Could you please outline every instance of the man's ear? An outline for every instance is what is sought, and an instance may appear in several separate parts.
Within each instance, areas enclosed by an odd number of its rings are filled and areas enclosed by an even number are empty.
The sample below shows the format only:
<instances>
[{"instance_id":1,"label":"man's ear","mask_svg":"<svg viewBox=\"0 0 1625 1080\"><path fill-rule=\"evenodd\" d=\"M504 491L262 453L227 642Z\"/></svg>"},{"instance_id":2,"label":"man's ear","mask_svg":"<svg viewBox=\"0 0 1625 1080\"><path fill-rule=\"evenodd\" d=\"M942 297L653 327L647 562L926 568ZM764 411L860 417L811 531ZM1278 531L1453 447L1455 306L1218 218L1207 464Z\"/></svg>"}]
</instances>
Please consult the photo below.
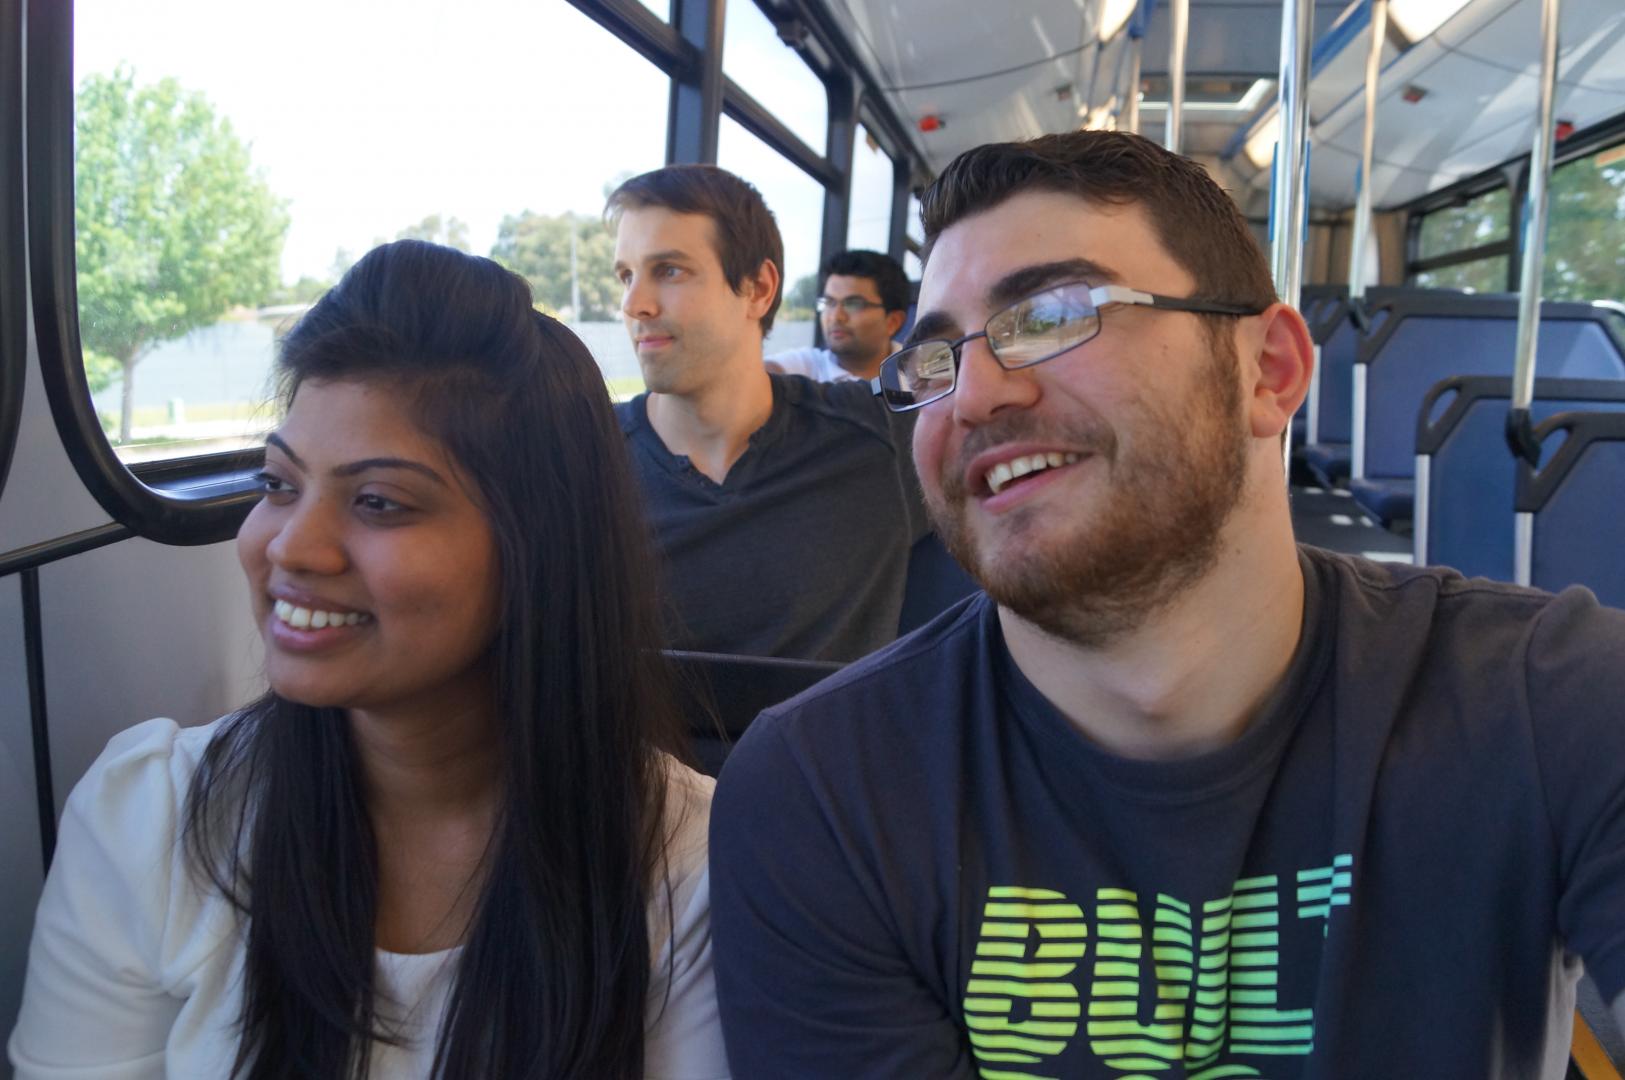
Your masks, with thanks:
<instances>
[{"instance_id":1,"label":"man's ear","mask_svg":"<svg viewBox=\"0 0 1625 1080\"><path fill-rule=\"evenodd\" d=\"M892 340L896 339L906 319L906 311L888 311L885 318L888 339Z\"/></svg>"},{"instance_id":2,"label":"man's ear","mask_svg":"<svg viewBox=\"0 0 1625 1080\"><path fill-rule=\"evenodd\" d=\"M1312 338L1305 322L1296 309L1277 302L1258 316L1258 326L1250 334L1244 329L1240 335L1243 345L1243 371L1250 384L1245 388L1248 395L1248 414L1253 436L1262 438L1279 437L1290 425L1292 417L1307 395L1315 359Z\"/></svg>"},{"instance_id":3,"label":"man's ear","mask_svg":"<svg viewBox=\"0 0 1625 1080\"><path fill-rule=\"evenodd\" d=\"M749 299L749 317L754 320L758 320L765 316L778 294L782 280L779 268L769 259L763 261L754 274L743 283L744 287L739 291Z\"/></svg>"}]
</instances>

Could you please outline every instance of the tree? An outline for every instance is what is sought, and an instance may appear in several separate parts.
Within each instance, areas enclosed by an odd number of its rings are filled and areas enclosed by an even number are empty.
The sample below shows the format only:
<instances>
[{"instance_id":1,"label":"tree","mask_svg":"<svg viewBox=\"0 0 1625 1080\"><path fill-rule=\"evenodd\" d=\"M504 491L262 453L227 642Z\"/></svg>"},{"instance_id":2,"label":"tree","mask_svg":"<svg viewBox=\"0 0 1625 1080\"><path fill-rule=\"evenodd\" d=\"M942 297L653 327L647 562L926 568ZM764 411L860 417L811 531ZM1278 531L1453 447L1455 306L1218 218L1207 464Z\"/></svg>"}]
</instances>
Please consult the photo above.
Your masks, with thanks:
<instances>
[{"instance_id":1,"label":"tree","mask_svg":"<svg viewBox=\"0 0 1625 1080\"><path fill-rule=\"evenodd\" d=\"M579 214L542 215L527 211L503 218L490 257L528 279L538 302L553 310L566 311L572 307L571 232L576 232L576 280L580 310L569 312L575 320L618 319L623 288L613 272L615 237L612 228L600 219Z\"/></svg>"},{"instance_id":2,"label":"tree","mask_svg":"<svg viewBox=\"0 0 1625 1080\"><path fill-rule=\"evenodd\" d=\"M819 287L817 274L808 274L796 280L784 294L779 318L788 321L800 321L812 319Z\"/></svg>"},{"instance_id":3,"label":"tree","mask_svg":"<svg viewBox=\"0 0 1625 1080\"><path fill-rule=\"evenodd\" d=\"M398 233L396 239L416 239L448 246L464 252L469 252L468 225L453 215L444 219L438 214L431 214L423 219L419 224L405 228Z\"/></svg>"},{"instance_id":4,"label":"tree","mask_svg":"<svg viewBox=\"0 0 1625 1080\"><path fill-rule=\"evenodd\" d=\"M1555 170L1549 190L1550 198L1542 294L1550 300L1625 299L1625 164L1608 161L1597 155L1577 160Z\"/></svg>"},{"instance_id":5,"label":"tree","mask_svg":"<svg viewBox=\"0 0 1625 1080\"><path fill-rule=\"evenodd\" d=\"M91 75L81 83L77 97L75 173L76 243L81 333L91 387L98 390L122 373L120 440L130 439L134 368L155 345L216 321L234 304L257 305L277 288L280 257L288 222L284 207L251 165L249 149L201 94L183 90L172 78L138 89L133 72L123 66L110 75Z\"/></svg>"}]
</instances>

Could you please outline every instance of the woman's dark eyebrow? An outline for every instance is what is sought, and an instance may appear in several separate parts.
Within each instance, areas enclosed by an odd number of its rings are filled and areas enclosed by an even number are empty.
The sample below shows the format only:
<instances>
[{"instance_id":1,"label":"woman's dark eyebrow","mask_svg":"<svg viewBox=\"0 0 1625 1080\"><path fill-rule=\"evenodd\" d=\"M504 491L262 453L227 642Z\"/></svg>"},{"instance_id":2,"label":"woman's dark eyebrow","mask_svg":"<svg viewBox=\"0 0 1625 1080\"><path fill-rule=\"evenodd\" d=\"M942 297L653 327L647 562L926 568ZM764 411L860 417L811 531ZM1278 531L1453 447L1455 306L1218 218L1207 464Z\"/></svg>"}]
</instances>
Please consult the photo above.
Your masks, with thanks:
<instances>
[{"instance_id":1,"label":"woman's dark eyebrow","mask_svg":"<svg viewBox=\"0 0 1625 1080\"><path fill-rule=\"evenodd\" d=\"M350 477L372 469L403 469L416 472L443 486L449 486L444 478L428 465L408 459L392 457L375 457L347 463L332 469L333 476ZM272 433L266 437L267 444L277 447L290 461L294 466L302 471L308 471L306 464L279 435Z\"/></svg>"},{"instance_id":2,"label":"woman's dark eyebrow","mask_svg":"<svg viewBox=\"0 0 1625 1080\"><path fill-rule=\"evenodd\" d=\"M424 476L443 486L449 486L444 478L436 471L427 465L407 459L388 457L376 457L351 462L335 467L332 471L333 475L341 477L350 477L374 469L400 469L412 471Z\"/></svg>"},{"instance_id":3,"label":"woman's dark eyebrow","mask_svg":"<svg viewBox=\"0 0 1625 1080\"><path fill-rule=\"evenodd\" d=\"M1093 284L1120 283L1119 274L1091 260L1079 258L1041 264L1020 268L1004 276L988 289L986 301L989 311L997 311L1051 285L1075 281L1087 281Z\"/></svg>"},{"instance_id":4,"label":"woman's dark eyebrow","mask_svg":"<svg viewBox=\"0 0 1625 1080\"><path fill-rule=\"evenodd\" d=\"M278 434L272 433L267 435L266 442L268 446L275 446L283 453L295 467L303 471L306 467L304 462Z\"/></svg>"}]
</instances>

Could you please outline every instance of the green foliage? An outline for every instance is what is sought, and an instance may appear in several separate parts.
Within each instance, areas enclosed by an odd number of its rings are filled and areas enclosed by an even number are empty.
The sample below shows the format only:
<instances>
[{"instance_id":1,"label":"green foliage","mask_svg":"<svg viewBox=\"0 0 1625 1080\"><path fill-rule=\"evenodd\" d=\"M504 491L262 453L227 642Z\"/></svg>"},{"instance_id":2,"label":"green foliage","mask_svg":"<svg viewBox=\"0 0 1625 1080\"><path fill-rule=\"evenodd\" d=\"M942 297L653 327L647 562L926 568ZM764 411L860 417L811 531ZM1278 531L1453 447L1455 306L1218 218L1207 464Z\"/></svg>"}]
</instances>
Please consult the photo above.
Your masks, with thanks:
<instances>
[{"instance_id":1,"label":"green foliage","mask_svg":"<svg viewBox=\"0 0 1625 1080\"><path fill-rule=\"evenodd\" d=\"M80 329L93 389L106 385L121 367L126 384L121 434L128 439L130 388L134 365L153 345L215 322L235 304L259 305L277 289L279 259L288 222L284 207L251 166L249 149L200 93L184 91L172 78L138 88L132 71L122 67L110 75L91 75L80 84L76 104L75 204Z\"/></svg>"},{"instance_id":2,"label":"green foliage","mask_svg":"<svg viewBox=\"0 0 1625 1080\"><path fill-rule=\"evenodd\" d=\"M554 311L565 311L571 306L571 230L575 229L577 276L581 310L572 314L576 320L613 320L619 318L622 288L613 271L615 239L613 228L598 218L578 214L542 215L527 211L503 218L490 257L529 280L539 305Z\"/></svg>"},{"instance_id":3,"label":"green foliage","mask_svg":"<svg viewBox=\"0 0 1625 1080\"><path fill-rule=\"evenodd\" d=\"M1551 185L1542 295L1553 300L1625 299L1625 162L1604 163L1610 155L1606 153L1583 158L1555 170Z\"/></svg>"},{"instance_id":4,"label":"green foliage","mask_svg":"<svg viewBox=\"0 0 1625 1080\"><path fill-rule=\"evenodd\" d=\"M1426 258L1472 248L1506 239L1509 233L1510 211L1510 197L1506 188L1499 188L1469 200L1461 206L1451 206L1430 213L1423 217L1419 239L1419 257ZM1496 288L1504 289L1504 282Z\"/></svg>"},{"instance_id":5,"label":"green foliage","mask_svg":"<svg viewBox=\"0 0 1625 1080\"><path fill-rule=\"evenodd\" d=\"M416 225L402 229L395 239L416 239L454 248L465 253L470 251L467 224L454 216L444 218L439 214L431 214Z\"/></svg>"},{"instance_id":6,"label":"green foliage","mask_svg":"<svg viewBox=\"0 0 1625 1080\"><path fill-rule=\"evenodd\" d=\"M304 275L296 283L279 285L266 296L265 305L312 304L328 291L334 283L332 280Z\"/></svg>"},{"instance_id":7,"label":"green foliage","mask_svg":"<svg viewBox=\"0 0 1625 1080\"><path fill-rule=\"evenodd\" d=\"M797 279L785 293L777 319L786 322L798 322L814 318L819 282L816 274L810 274Z\"/></svg>"}]
</instances>

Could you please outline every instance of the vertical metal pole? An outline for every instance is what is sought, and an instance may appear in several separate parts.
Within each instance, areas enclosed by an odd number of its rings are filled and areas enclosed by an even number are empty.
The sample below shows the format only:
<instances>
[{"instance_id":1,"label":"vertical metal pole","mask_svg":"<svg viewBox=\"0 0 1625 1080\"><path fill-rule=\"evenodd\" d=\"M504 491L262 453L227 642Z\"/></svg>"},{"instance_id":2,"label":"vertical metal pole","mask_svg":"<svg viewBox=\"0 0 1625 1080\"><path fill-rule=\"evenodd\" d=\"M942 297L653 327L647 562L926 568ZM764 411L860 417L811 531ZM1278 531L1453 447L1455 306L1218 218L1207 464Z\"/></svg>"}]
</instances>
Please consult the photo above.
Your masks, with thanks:
<instances>
[{"instance_id":1,"label":"vertical metal pole","mask_svg":"<svg viewBox=\"0 0 1625 1080\"><path fill-rule=\"evenodd\" d=\"M1128 45L1130 52L1124 129L1135 134L1140 134L1140 96L1141 90L1143 37L1137 33L1132 33Z\"/></svg>"},{"instance_id":2,"label":"vertical metal pole","mask_svg":"<svg viewBox=\"0 0 1625 1080\"><path fill-rule=\"evenodd\" d=\"M1296 308L1300 299L1302 279L1302 246L1306 204L1308 117L1306 87L1309 73L1312 0L1283 0L1278 114L1281 120L1272 195L1273 247L1273 272L1278 294L1282 301Z\"/></svg>"},{"instance_id":3,"label":"vertical metal pole","mask_svg":"<svg viewBox=\"0 0 1625 1080\"><path fill-rule=\"evenodd\" d=\"M1186 60L1189 17L1189 0L1170 0L1171 36L1169 66L1170 97L1165 130L1165 148L1174 153L1179 153L1182 145L1182 121L1184 101Z\"/></svg>"},{"instance_id":4,"label":"vertical metal pole","mask_svg":"<svg viewBox=\"0 0 1625 1080\"><path fill-rule=\"evenodd\" d=\"M1360 178L1353 224L1349 273L1349 295L1354 301L1363 298L1366 285L1365 274L1367 248L1372 226L1372 181L1377 102L1382 50L1386 35L1388 0L1371 0L1370 39L1365 71L1364 126Z\"/></svg>"},{"instance_id":5,"label":"vertical metal pole","mask_svg":"<svg viewBox=\"0 0 1625 1080\"><path fill-rule=\"evenodd\" d=\"M683 38L699 52L701 66L699 71L671 79L666 163L716 163L723 93L722 71L726 0L673 0L672 23Z\"/></svg>"},{"instance_id":6,"label":"vertical metal pole","mask_svg":"<svg viewBox=\"0 0 1625 1080\"><path fill-rule=\"evenodd\" d=\"M1554 118L1560 0L1541 0L1541 79L1536 130L1532 152L1523 222L1522 265L1516 356L1512 408L1527 410L1532 398L1536 366L1536 352L1549 197L1555 136Z\"/></svg>"},{"instance_id":7,"label":"vertical metal pole","mask_svg":"<svg viewBox=\"0 0 1625 1080\"><path fill-rule=\"evenodd\" d=\"M26 674L30 709L37 812L44 870L48 871L53 858L56 839L56 812L52 778L45 680L38 568L31 568L19 572L23 620Z\"/></svg>"},{"instance_id":8,"label":"vertical metal pole","mask_svg":"<svg viewBox=\"0 0 1625 1080\"><path fill-rule=\"evenodd\" d=\"M1520 281L1519 314L1511 406L1507 423L1507 436L1514 453L1532 467L1538 451L1534 444L1529 414L1536 373L1540 304L1555 135L1555 108L1560 0L1541 0L1541 78L1536 130L1530 161L1522 225L1522 271ZM1533 556L1533 518L1528 514L1518 514L1515 524L1515 581L1523 586L1531 583Z\"/></svg>"}]
</instances>

